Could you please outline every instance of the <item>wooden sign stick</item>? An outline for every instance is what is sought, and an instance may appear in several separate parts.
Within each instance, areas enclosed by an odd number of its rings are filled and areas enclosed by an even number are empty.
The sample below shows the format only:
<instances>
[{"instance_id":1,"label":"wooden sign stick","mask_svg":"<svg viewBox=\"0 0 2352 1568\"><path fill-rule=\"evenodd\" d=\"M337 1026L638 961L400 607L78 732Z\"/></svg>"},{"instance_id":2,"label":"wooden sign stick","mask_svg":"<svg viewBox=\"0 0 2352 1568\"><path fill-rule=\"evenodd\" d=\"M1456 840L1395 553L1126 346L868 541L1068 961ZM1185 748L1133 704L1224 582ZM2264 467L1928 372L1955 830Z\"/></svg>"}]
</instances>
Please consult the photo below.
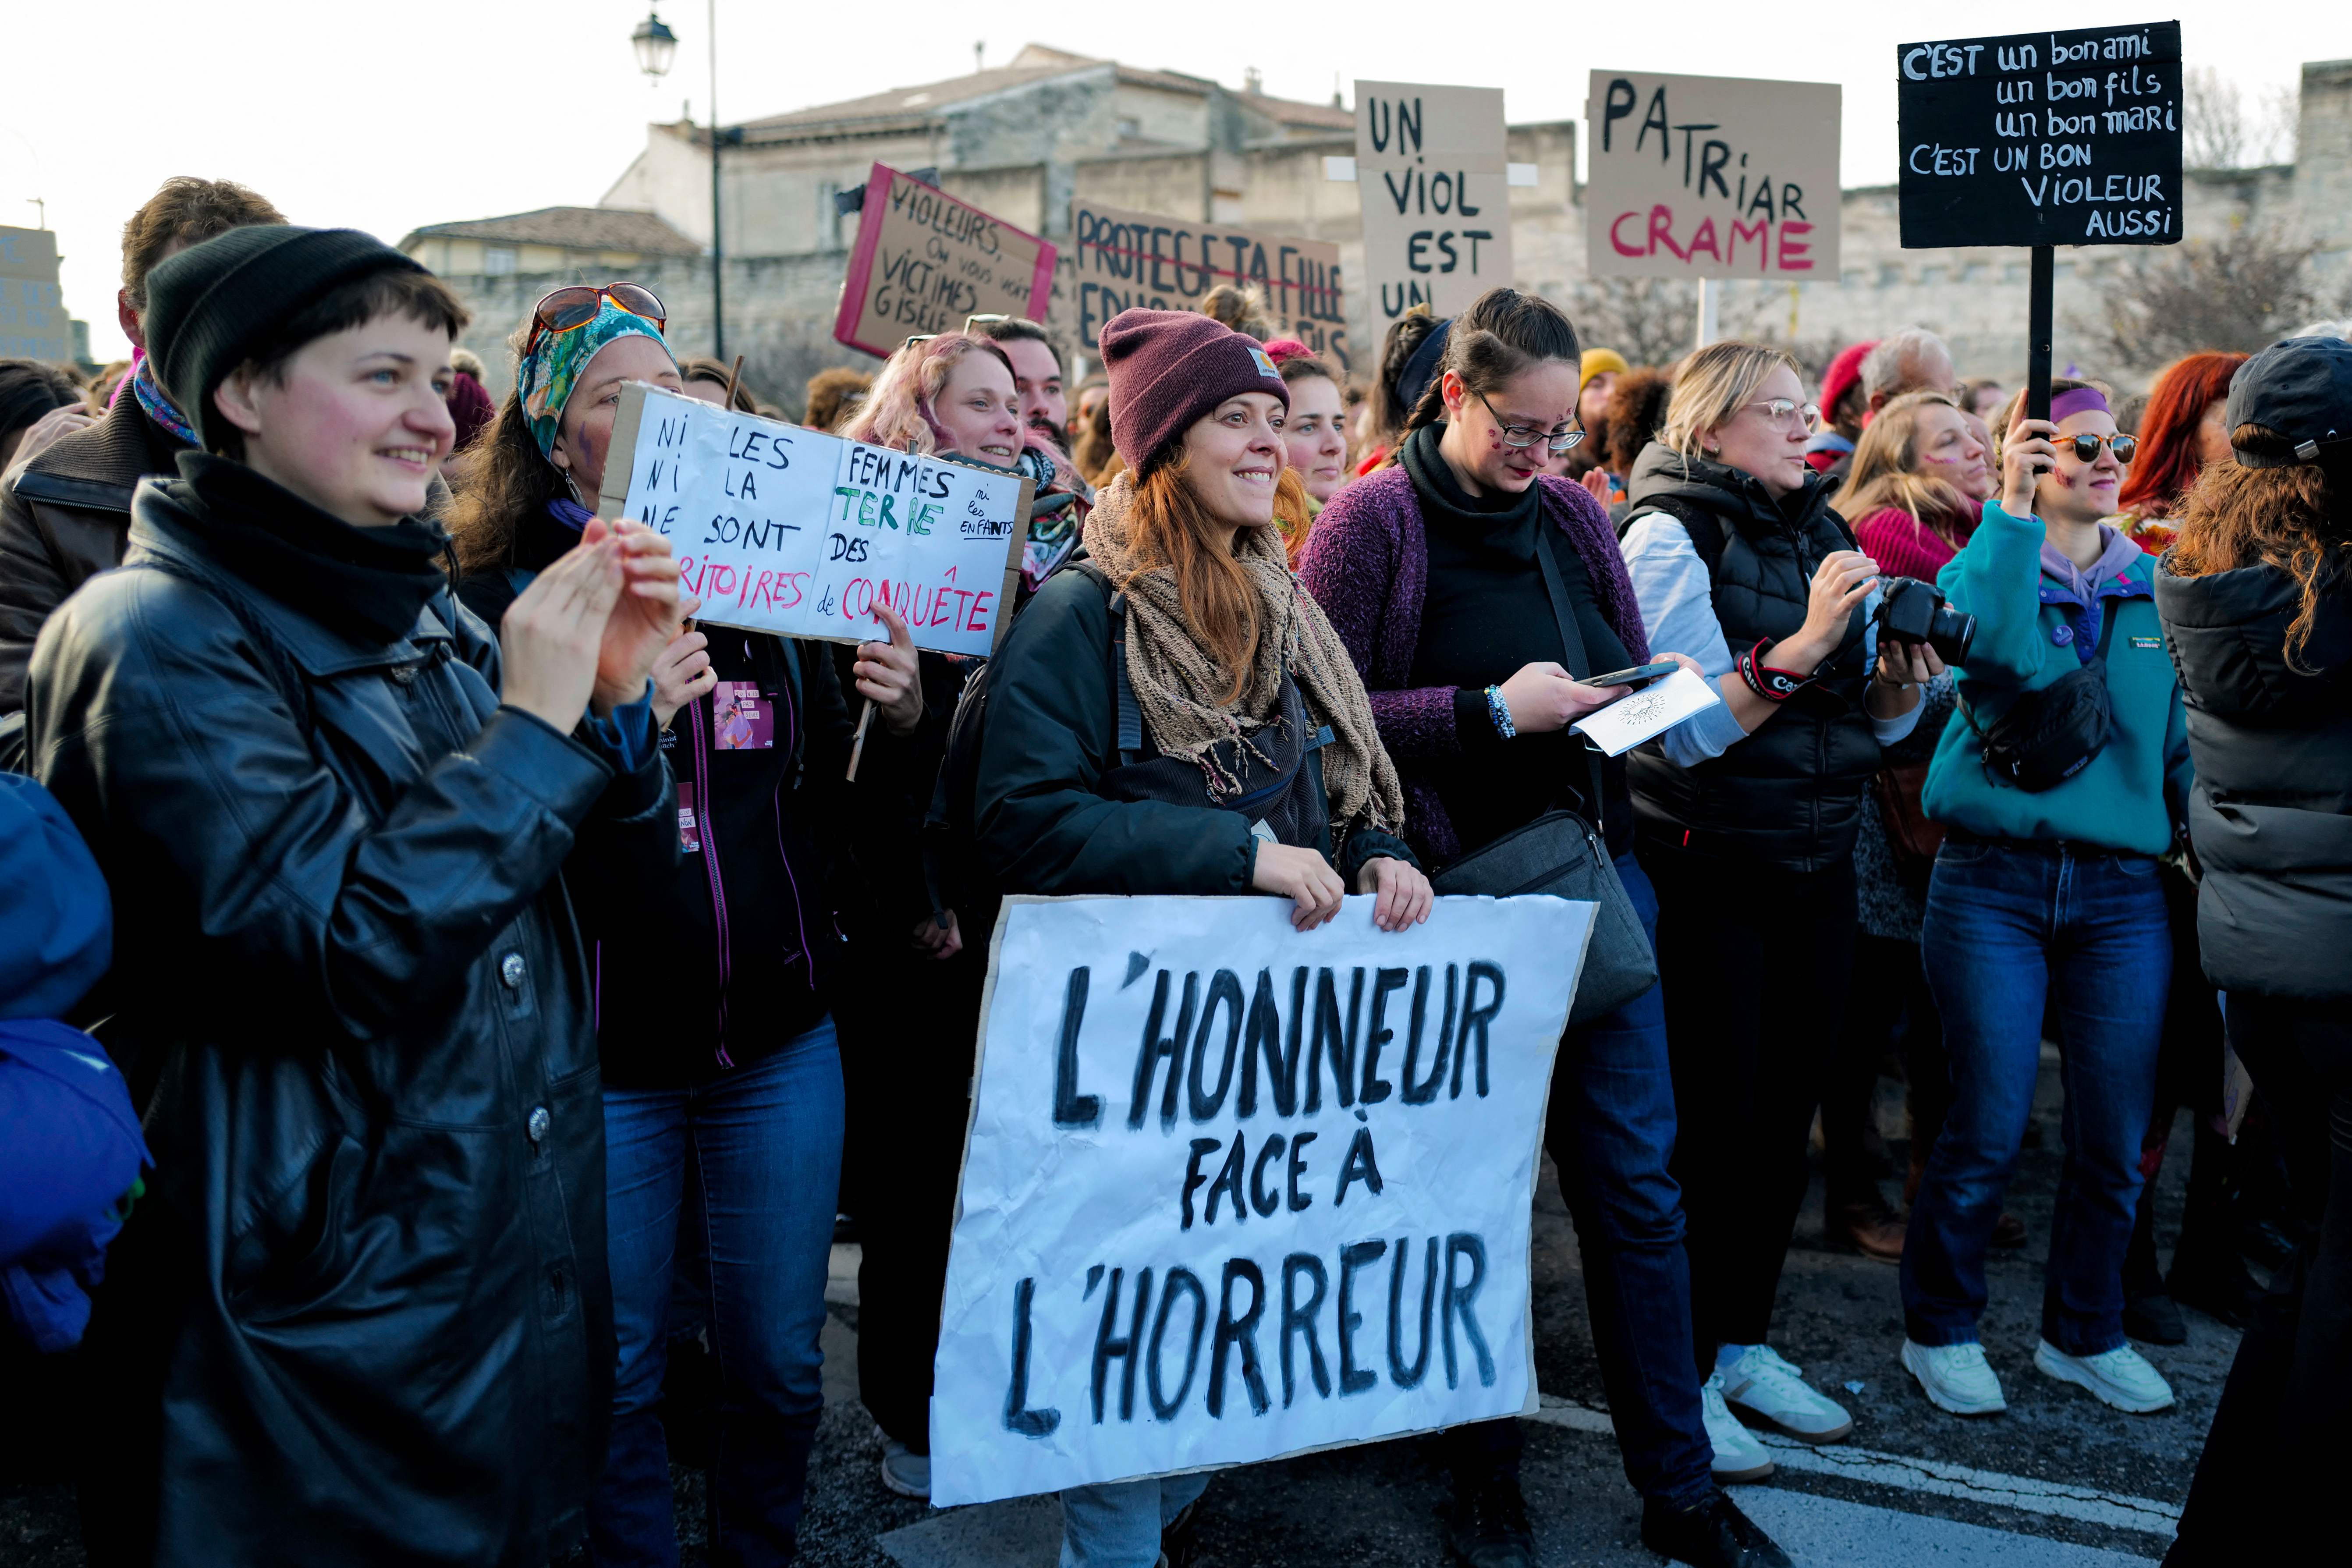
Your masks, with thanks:
<instances>
[{"instance_id":1,"label":"wooden sign stick","mask_svg":"<svg viewBox=\"0 0 2352 1568\"><path fill-rule=\"evenodd\" d=\"M853 746L845 774L846 781L856 782L864 746L875 709L874 701L869 698L865 700L864 709L854 734Z\"/></svg>"},{"instance_id":2,"label":"wooden sign stick","mask_svg":"<svg viewBox=\"0 0 2352 1568\"><path fill-rule=\"evenodd\" d=\"M740 353L734 360L732 370L727 383L721 406L732 410L734 398L740 385L740 375L745 357Z\"/></svg>"}]
</instances>

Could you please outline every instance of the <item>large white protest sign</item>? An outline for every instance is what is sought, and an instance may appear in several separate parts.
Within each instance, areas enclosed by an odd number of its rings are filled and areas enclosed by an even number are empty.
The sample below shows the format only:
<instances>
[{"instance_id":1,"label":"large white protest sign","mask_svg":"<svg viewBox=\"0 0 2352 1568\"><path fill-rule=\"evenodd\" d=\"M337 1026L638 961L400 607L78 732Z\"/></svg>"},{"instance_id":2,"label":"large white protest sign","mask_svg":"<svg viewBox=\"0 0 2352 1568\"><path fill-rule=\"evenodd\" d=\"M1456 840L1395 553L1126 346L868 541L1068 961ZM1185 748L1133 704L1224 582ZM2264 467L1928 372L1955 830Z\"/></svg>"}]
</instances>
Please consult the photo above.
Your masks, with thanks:
<instances>
[{"instance_id":1,"label":"large white protest sign","mask_svg":"<svg viewBox=\"0 0 2352 1568\"><path fill-rule=\"evenodd\" d=\"M1427 923L1398 934L1375 929L1370 897L1350 897L1332 923L1302 934L1289 925L1290 903L1274 899L1104 898L1009 900L997 931L931 1399L932 1502L943 1506L1251 1460L1515 1414L1534 1407L1528 1258L1530 1210L1551 1063L1583 959L1595 906L1551 898L1440 898Z\"/></svg>"},{"instance_id":2,"label":"large white protest sign","mask_svg":"<svg viewBox=\"0 0 2352 1568\"><path fill-rule=\"evenodd\" d=\"M1827 84L1593 70L1589 87L1590 180L1584 195L1590 272L1601 277L1769 278L1786 281L1838 280L1841 214L1839 172L1842 89Z\"/></svg>"},{"instance_id":3,"label":"large white protest sign","mask_svg":"<svg viewBox=\"0 0 2352 1568\"><path fill-rule=\"evenodd\" d=\"M697 619L793 637L858 642L879 636L872 608L885 602L906 619L919 647L986 656L1006 624L1034 483L1024 476L872 446L734 411L641 383L625 386L600 500L600 516L636 520L670 537L686 590L702 600Z\"/></svg>"},{"instance_id":4,"label":"large white protest sign","mask_svg":"<svg viewBox=\"0 0 2352 1568\"><path fill-rule=\"evenodd\" d=\"M1457 314L1488 289L1512 282L1513 268L1503 89L1358 81L1355 172L1362 216L1366 274L1377 307L1373 325L1383 330L1414 305L1426 302L1440 318Z\"/></svg>"}]
</instances>

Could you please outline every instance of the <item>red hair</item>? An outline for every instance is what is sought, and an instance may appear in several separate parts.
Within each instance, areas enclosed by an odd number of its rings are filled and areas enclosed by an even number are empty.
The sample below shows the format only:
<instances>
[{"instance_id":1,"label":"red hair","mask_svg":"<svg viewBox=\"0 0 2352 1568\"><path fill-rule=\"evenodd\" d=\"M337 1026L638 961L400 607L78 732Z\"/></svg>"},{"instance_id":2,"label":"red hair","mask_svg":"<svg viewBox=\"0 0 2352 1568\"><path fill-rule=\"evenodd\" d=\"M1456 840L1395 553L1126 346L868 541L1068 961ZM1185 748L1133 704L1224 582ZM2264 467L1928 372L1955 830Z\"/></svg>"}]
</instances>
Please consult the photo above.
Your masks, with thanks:
<instances>
[{"instance_id":1,"label":"red hair","mask_svg":"<svg viewBox=\"0 0 2352 1568\"><path fill-rule=\"evenodd\" d=\"M2163 370L2156 379L2137 434L2141 449L2131 465L2117 497L2118 509L2145 517L2161 517L2171 511L2195 483L2200 470L2198 427L2211 403L2226 399L2232 374L2250 356L2244 353L2207 351L2186 355Z\"/></svg>"}]
</instances>

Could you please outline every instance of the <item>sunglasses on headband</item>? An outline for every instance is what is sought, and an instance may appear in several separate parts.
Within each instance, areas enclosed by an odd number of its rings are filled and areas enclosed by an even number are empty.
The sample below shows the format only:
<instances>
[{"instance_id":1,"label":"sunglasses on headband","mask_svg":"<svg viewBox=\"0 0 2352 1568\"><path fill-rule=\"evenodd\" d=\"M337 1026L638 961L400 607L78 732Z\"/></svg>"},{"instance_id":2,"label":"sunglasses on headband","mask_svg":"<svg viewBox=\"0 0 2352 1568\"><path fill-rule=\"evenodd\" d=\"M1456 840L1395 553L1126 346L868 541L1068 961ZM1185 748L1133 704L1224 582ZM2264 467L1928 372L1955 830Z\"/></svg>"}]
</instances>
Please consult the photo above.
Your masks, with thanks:
<instances>
[{"instance_id":1,"label":"sunglasses on headband","mask_svg":"<svg viewBox=\"0 0 2352 1568\"><path fill-rule=\"evenodd\" d=\"M653 292L635 283L614 282L599 288L583 285L567 286L550 292L539 300L532 313L531 333L524 353L529 354L542 336L574 331L594 321L606 299L622 310L653 321L658 329L667 327L666 305Z\"/></svg>"}]
</instances>

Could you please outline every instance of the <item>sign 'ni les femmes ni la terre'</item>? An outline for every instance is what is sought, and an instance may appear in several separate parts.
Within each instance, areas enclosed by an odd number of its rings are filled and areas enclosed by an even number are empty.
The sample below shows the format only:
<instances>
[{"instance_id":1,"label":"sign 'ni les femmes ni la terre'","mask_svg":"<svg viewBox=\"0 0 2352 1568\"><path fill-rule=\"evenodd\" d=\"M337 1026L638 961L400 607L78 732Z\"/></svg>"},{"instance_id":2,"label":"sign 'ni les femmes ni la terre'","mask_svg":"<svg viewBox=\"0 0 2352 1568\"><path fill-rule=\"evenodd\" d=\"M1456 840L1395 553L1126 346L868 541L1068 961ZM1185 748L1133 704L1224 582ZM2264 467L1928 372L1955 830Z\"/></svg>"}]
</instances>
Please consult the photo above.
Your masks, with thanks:
<instances>
[{"instance_id":1,"label":"sign 'ni les femmes ni la terre'","mask_svg":"<svg viewBox=\"0 0 2352 1568\"><path fill-rule=\"evenodd\" d=\"M2181 234L2182 73L2179 24L2168 22L1898 46L1901 244L1906 247L2178 243Z\"/></svg>"}]
</instances>

